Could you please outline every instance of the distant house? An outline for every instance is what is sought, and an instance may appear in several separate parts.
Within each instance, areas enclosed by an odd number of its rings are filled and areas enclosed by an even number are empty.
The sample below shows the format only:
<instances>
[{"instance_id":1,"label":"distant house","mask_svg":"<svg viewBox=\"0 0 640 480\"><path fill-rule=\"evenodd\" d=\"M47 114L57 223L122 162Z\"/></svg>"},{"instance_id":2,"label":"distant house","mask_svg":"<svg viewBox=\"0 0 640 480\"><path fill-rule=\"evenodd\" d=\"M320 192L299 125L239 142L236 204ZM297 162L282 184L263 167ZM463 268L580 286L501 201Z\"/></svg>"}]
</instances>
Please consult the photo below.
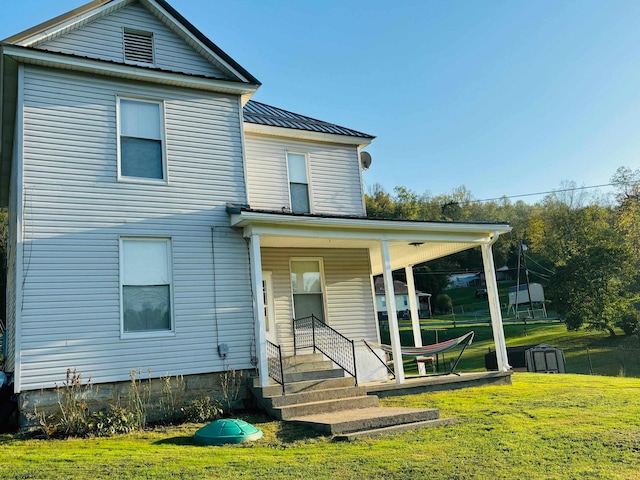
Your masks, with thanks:
<instances>
[{"instance_id":1,"label":"distant house","mask_svg":"<svg viewBox=\"0 0 640 480\"><path fill-rule=\"evenodd\" d=\"M458 274L449 276L448 288L457 288L482 285L486 284L486 277L484 272L472 273ZM510 270L508 266L504 266L496 270L495 274L497 281L507 281L511 280Z\"/></svg>"},{"instance_id":2,"label":"distant house","mask_svg":"<svg viewBox=\"0 0 640 480\"><path fill-rule=\"evenodd\" d=\"M407 284L398 280L394 280L394 286L395 300L398 317L405 319L410 318L410 311L409 292ZM381 277L375 277L374 286L376 298L376 307L378 314L378 318L386 320L388 317L386 295L384 284L384 279ZM418 307L420 318L430 318L432 313L431 306L431 294L416 290L414 297Z\"/></svg>"},{"instance_id":3,"label":"distant house","mask_svg":"<svg viewBox=\"0 0 640 480\"><path fill-rule=\"evenodd\" d=\"M475 273L468 273L464 274L449 275L448 288L459 288L472 286L480 284L480 278L479 274Z\"/></svg>"},{"instance_id":4,"label":"distant house","mask_svg":"<svg viewBox=\"0 0 640 480\"><path fill-rule=\"evenodd\" d=\"M261 83L163 0L96 0L0 42L2 118L0 122L0 206L8 208L6 338L3 364L23 407L31 405L32 397L64 380L66 369L75 368L105 392L125 386L131 369L140 368L154 377L183 374L188 386L207 385L228 369L258 371L260 386L269 384L272 347L280 347L284 355L293 355L296 332L292 321L314 317L357 343L355 351L360 382L386 378L386 373L360 340L380 341L371 276L383 275L397 382L404 382L396 311L405 306L395 292L391 271L403 268L412 280L412 265L480 246L489 285L496 283L491 244L511 228L506 224L425 222L366 218L360 152L375 139L371 135L251 100ZM503 331L499 299L488 290L494 333ZM503 334L494 336L500 370L509 370ZM410 287L406 295L420 295Z\"/></svg>"}]
</instances>

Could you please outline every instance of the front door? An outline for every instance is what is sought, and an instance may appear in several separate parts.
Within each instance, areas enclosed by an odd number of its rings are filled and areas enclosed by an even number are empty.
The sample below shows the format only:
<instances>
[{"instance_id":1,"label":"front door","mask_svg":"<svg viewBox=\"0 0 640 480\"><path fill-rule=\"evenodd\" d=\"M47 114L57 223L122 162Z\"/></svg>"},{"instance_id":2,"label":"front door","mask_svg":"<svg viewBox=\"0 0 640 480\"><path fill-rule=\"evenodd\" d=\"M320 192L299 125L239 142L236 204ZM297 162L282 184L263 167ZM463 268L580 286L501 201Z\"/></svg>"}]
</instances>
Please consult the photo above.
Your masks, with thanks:
<instances>
[{"instance_id":1,"label":"front door","mask_svg":"<svg viewBox=\"0 0 640 480\"><path fill-rule=\"evenodd\" d=\"M275 314L273 294L272 271L263 271L262 275L263 279L263 291L264 309L266 332L266 339L272 343L278 345L277 333L275 323Z\"/></svg>"}]
</instances>

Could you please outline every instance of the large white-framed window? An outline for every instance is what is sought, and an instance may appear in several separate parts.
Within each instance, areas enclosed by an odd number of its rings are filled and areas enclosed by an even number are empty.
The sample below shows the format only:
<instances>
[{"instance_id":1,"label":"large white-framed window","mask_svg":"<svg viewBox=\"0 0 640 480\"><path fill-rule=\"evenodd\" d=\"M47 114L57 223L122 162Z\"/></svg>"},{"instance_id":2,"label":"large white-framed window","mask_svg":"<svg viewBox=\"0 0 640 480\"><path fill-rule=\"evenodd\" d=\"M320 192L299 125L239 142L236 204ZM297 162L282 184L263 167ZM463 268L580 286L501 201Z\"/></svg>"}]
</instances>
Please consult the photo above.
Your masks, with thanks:
<instances>
[{"instance_id":1,"label":"large white-framed window","mask_svg":"<svg viewBox=\"0 0 640 480\"><path fill-rule=\"evenodd\" d=\"M118 129L118 179L130 179L166 182L167 178L167 170L164 119L164 106L162 101L121 97L117 97Z\"/></svg>"},{"instance_id":2,"label":"large white-framed window","mask_svg":"<svg viewBox=\"0 0 640 480\"><path fill-rule=\"evenodd\" d=\"M292 213L311 213L311 198L309 185L308 160L307 153L287 152L287 163L289 184L290 204Z\"/></svg>"},{"instance_id":3,"label":"large white-framed window","mask_svg":"<svg viewBox=\"0 0 640 480\"><path fill-rule=\"evenodd\" d=\"M312 315L326 323L325 314L324 273L322 258L291 258L290 263L291 284L293 300L294 318L304 318Z\"/></svg>"},{"instance_id":4,"label":"large white-framed window","mask_svg":"<svg viewBox=\"0 0 640 480\"><path fill-rule=\"evenodd\" d=\"M121 310L121 334L126 337L143 335L172 333L174 329L173 324L172 253L172 243L170 238L142 237L120 237L120 288Z\"/></svg>"}]
</instances>

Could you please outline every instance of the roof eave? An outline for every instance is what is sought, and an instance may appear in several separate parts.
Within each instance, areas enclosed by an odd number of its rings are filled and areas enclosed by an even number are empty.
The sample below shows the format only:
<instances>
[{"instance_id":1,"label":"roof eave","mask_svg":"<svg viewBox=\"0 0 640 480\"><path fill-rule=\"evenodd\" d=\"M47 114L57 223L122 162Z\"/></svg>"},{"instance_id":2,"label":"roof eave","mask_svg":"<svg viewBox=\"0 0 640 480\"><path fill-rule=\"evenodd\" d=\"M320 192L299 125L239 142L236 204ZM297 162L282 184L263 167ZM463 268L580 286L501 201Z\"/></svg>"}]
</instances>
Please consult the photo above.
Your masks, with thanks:
<instances>
[{"instance_id":1,"label":"roof eave","mask_svg":"<svg viewBox=\"0 0 640 480\"><path fill-rule=\"evenodd\" d=\"M12 45L3 45L4 54L21 62L101 75L113 76L148 82L165 84L226 93L244 95L251 95L258 89L259 85L183 74L178 72L170 72L95 59L51 52Z\"/></svg>"},{"instance_id":2,"label":"roof eave","mask_svg":"<svg viewBox=\"0 0 640 480\"><path fill-rule=\"evenodd\" d=\"M282 137L307 140L322 142L346 144L363 147L368 145L373 141L375 137L366 137L337 134L332 134L301 129L280 127L252 123L244 120L244 129L245 133L276 137Z\"/></svg>"},{"instance_id":3,"label":"roof eave","mask_svg":"<svg viewBox=\"0 0 640 480\"><path fill-rule=\"evenodd\" d=\"M94 0L77 8L34 26L5 39L2 41L11 44L17 44L51 29L59 26L69 21L82 16L115 0Z\"/></svg>"},{"instance_id":4,"label":"roof eave","mask_svg":"<svg viewBox=\"0 0 640 480\"><path fill-rule=\"evenodd\" d=\"M271 213L242 210L238 213L230 210L231 226L236 227L243 227L253 224L312 227L317 228L351 229L356 230L384 232L400 232L420 234L440 233L445 232L449 234L468 234L491 237L509 232L513 229L508 224L480 223L461 223L391 220L383 220L364 217L352 217L314 216Z\"/></svg>"},{"instance_id":5,"label":"roof eave","mask_svg":"<svg viewBox=\"0 0 640 480\"><path fill-rule=\"evenodd\" d=\"M179 28L195 42L207 51L231 73L241 81L259 86L261 82L251 74L199 30L168 3L164 0L140 0L161 15L169 18ZM69 28L76 23L100 13L107 11L112 8L116 8L123 3L130 3L130 0L94 0L82 6L7 38L4 42L11 44L19 44L24 46L41 40L63 28Z\"/></svg>"}]
</instances>

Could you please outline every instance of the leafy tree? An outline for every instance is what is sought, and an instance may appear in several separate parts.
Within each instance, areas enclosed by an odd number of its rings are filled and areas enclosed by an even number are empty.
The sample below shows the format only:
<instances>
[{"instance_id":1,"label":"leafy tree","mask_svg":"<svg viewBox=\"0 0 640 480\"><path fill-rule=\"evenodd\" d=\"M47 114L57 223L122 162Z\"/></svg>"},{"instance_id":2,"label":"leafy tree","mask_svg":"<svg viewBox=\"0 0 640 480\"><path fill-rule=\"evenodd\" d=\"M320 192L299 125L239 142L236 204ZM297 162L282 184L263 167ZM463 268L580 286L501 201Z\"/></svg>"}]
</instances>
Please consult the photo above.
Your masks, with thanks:
<instances>
[{"instance_id":1,"label":"leafy tree","mask_svg":"<svg viewBox=\"0 0 640 480\"><path fill-rule=\"evenodd\" d=\"M550 220L547 224L556 228L549 227L546 244L537 246L542 249L547 249L548 255L555 259L555 273L549 281L548 295L558 312L564 316L569 329L576 330L585 325L590 329L608 331L611 335L615 335L613 328L622 318L632 304L633 298L629 291L633 276L630 251L625 244L624 239L615 228L615 211L610 207L591 205L574 209L568 204L554 204L546 213Z\"/></svg>"}]
</instances>

